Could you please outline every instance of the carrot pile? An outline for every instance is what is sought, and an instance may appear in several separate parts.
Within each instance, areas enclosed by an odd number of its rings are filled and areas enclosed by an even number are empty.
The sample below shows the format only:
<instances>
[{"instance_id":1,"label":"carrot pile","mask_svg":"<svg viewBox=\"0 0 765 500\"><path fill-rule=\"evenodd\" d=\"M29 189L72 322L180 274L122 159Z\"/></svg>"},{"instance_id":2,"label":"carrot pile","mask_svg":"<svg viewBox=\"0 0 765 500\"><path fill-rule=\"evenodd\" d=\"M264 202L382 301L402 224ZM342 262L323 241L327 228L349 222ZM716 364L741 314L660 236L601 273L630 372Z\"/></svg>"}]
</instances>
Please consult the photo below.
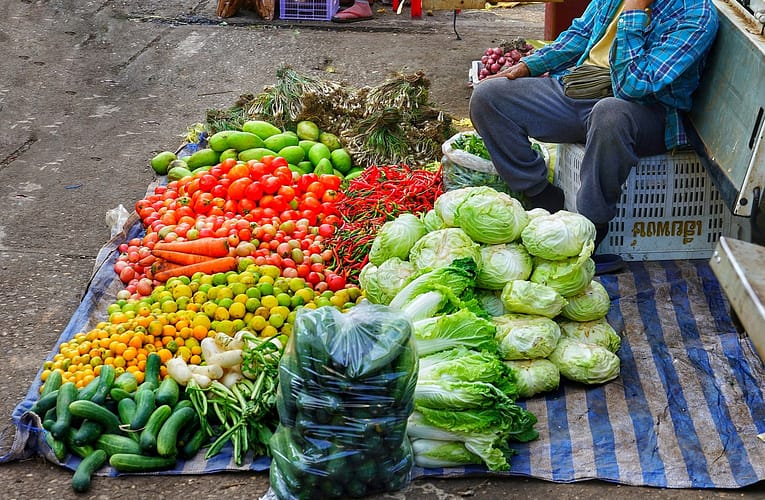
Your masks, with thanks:
<instances>
[{"instance_id":1,"label":"carrot pile","mask_svg":"<svg viewBox=\"0 0 765 500\"><path fill-rule=\"evenodd\" d=\"M234 270L238 267L235 257L229 255L230 251L227 238L206 237L195 240L164 242L157 242L151 252L155 259L150 269L151 278L164 282L173 277L184 276L190 277L197 272L212 274Z\"/></svg>"},{"instance_id":2,"label":"carrot pile","mask_svg":"<svg viewBox=\"0 0 765 500\"><path fill-rule=\"evenodd\" d=\"M380 227L386 222L394 219L402 213L422 214L433 208L434 201L443 191L443 187L440 170L418 169L403 165L370 166L358 177L351 181L345 191L345 196L338 202L337 207L344 221L328 242L328 248L333 248L336 270L355 282L361 269L368 261L368 255L372 242Z\"/></svg>"}]
</instances>

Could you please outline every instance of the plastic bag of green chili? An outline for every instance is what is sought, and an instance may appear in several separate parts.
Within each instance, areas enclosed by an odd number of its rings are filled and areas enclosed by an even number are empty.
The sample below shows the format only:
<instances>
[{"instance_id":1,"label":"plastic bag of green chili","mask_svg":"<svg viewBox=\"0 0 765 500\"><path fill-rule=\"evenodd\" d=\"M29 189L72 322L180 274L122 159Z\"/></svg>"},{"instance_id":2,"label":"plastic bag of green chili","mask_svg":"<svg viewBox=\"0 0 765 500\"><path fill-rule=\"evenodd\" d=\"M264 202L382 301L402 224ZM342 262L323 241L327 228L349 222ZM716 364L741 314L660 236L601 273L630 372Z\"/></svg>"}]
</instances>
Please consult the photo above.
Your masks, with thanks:
<instances>
[{"instance_id":1,"label":"plastic bag of green chili","mask_svg":"<svg viewBox=\"0 0 765 500\"><path fill-rule=\"evenodd\" d=\"M411 321L398 310L365 301L343 313L335 308L301 309L296 318L292 334L280 362L277 401L280 423L270 442L272 461L270 469L271 489L279 499L346 498L398 490L410 481L413 458L406 432L407 420L413 409L413 397L418 368Z\"/></svg>"}]
</instances>

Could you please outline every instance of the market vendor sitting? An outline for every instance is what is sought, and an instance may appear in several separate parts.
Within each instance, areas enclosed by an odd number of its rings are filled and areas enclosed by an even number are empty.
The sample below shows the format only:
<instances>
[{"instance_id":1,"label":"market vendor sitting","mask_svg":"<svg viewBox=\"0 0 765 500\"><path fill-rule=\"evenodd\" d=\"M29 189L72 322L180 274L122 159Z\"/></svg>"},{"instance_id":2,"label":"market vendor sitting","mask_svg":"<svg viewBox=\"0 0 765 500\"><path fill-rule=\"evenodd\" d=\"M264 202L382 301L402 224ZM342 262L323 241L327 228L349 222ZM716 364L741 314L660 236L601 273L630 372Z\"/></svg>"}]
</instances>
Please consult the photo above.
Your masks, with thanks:
<instances>
[{"instance_id":1,"label":"market vendor sitting","mask_svg":"<svg viewBox=\"0 0 765 500\"><path fill-rule=\"evenodd\" d=\"M711 0L593 0L579 18L553 42L525 57L517 64L476 84L470 102L470 119L482 138L499 174L512 190L525 193L531 207L541 207L553 212L564 208L564 192L548 182L545 162L530 146L529 137L549 143L583 143L585 148L580 167L580 187L576 200L577 211L588 217L596 226L596 248L606 237L609 221L614 218L624 182L641 157L662 154L688 142L681 115L690 109L692 94L698 86L704 59L714 40L718 24L717 12ZM595 255L600 272L618 269L624 263L616 256Z\"/></svg>"}]
</instances>

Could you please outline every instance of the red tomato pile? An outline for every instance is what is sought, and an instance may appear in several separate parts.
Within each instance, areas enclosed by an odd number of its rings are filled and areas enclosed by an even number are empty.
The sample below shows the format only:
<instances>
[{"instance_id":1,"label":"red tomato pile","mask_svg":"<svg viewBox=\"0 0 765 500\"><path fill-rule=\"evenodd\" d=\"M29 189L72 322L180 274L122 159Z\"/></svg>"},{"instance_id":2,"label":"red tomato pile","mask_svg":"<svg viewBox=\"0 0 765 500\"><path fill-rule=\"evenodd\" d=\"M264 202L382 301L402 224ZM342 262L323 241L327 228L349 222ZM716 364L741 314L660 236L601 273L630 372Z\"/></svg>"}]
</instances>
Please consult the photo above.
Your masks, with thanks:
<instances>
[{"instance_id":1,"label":"red tomato pile","mask_svg":"<svg viewBox=\"0 0 765 500\"><path fill-rule=\"evenodd\" d=\"M279 266L284 277L302 277L317 291L338 290L346 286L346 278L326 267L333 257L332 251L324 246L324 240L332 236L341 221L336 205L342 196L339 190L341 179L334 175L299 174L291 170L283 157L265 156L259 161L239 162L234 159L227 159L206 171L155 188L154 193L136 202L135 209L147 230L144 237L134 239L122 245L115 267L127 290L139 297L149 294L154 283L145 274L155 259L150 251L158 241L191 240L211 236L228 238L232 256L252 257L257 265L269 264Z\"/></svg>"}]
</instances>

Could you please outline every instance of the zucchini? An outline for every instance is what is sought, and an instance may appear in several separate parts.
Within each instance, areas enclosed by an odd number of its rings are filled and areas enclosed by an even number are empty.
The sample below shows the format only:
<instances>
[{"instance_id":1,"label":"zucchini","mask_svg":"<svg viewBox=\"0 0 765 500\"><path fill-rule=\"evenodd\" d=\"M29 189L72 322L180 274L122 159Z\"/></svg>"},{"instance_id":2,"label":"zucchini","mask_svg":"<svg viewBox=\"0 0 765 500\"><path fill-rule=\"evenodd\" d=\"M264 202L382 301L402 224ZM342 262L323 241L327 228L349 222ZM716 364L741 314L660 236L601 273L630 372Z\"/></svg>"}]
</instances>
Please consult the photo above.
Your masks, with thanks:
<instances>
[{"instance_id":1,"label":"zucchini","mask_svg":"<svg viewBox=\"0 0 765 500\"><path fill-rule=\"evenodd\" d=\"M66 382L59 388L56 405L56 420L51 426L50 432L58 439L63 439L67 434L71 424L72 419L72 415L69 410L69 406L77 397L78 390L73 382Z\"/></svg>"},{"instance_id":2,"label":"zucchini","mask_svg":"<svg viewBox=\"0 0 765 500\"><path fill-rule=\"evenodd\" d=\"M119 472L128 473L136 473L157 471L170 469L176 466L176 457L156 457L133 454L119 453L112 455L109 459L109 463L113 468Z\"/></svg>"},{"instance_id":3,"label":"zucchini","mask_svg":"<svg viewBox=\"0 0 765 500\"><path fill-rule=\"evenodd\" d=\"M182 427L190 424L196 416L195 409L188 407L182 407L170 415L161 427L157 435L156 442L156 451L161 456L175 456L177 453L177 447L178 435Z\"/></svg>"},{"instance_id":4,"label":"zucchini","mask_svg":"<svg viewBox=\"0 0 765 500\"><path fill-rule=\"evenodd\" d=\"M96 449L89 455L84 458L77 467L72 478L72 486L75 492L84 492L89 490L91 485L91 476L107 462L107 454L102 450Z\"/></svg>"},{"instance_id":5,"label":"zucchini","mask_svg":"<svg viewBox=\"0 0 765 500\"><path fill-rule=\"evenodd\" d=\"M179 399L180 393L180 389L179 385L172 377L168 376L160 383L155 393L155 400L157 405L168 404L171 408L175 406Z\"/></svg>"},{"instance_id":6,"label":"zucchini","mask_svg":"<svg viewBox=\"0 0 765 500\"><path fill-rule=\"evenodd\" d=\"M101 365L101 370L98 377L99 378L99 382L95 392L90 399L94 403L101 405L105 403L114 382L116 375L116 371L113 365Z\"/></svg>"},{"instance_id":7,"label":"zucchini","mask_svg":"<svg viewBox=\"0 0 765 500\"><path fill-rule=\"evenodd\" d=\"M103 430L100 424L93 420L85 419L80 426L74 433L72 439L75 444L82 445L91 444L102 434Z\"/></svg>"},{"instance_id":8,"label":"zucchini","mask_svg":"<svg viewBox=\"0 0 765 500\"><path fill-rule=\"evenodd\" d=\"M157 437L161 427L170 416L173 410L167 405L161 405L154 410L142 431L139 439L139 443L142 449L146 452L152 452L156 451Z\"/></svg>"},{"instance_id":9,"label":"zucchini","mask_svg":"<svg viewBox=\"0 0 765 500\"><path fill-rule=\"evenodd\" d=\"M154 391L148 388L143 388L143 385L136 393L134 397L136 408L135 414L130 423L130 430L139 430L143 428L156 408L155 397Z\"/></svg>"},{"instance_id":10,"label":"zucchini","mask_svg":"<svg viewBox=\"0 0 765 500\"><path fill-rule=\"evenodd\" d=\"M57 439L49 432L45 432L45 441L50 447L59 462L63 462L66 457L67 453L67 447L64 441Z\"/></svg>"},{"instance_id":11,"label":"zucchini","mask_svg":"<svg viewBox=\"0 0 765 500\"><path fill-rule=\"evenodd\" d=\"M145 374L143 383L141 385L142 388L150 388L153 390L159 388L160 378L161 357L157 353L153 352L148 355L144 371Z\"/></svg>"},{"instance_id":12,"label":"zucchini","mask_svg":"<svg viewBox=\"0 0 765 500\"><path fill-rule=\"evenodd\" d=\"M106 408L92 401L86 400L76 400L71 403L68 408L70 413L75 416L94 421L101 425L103 432L112 433L118 433L120 423L117 416Z\"/></svg>"},{"instance_id":13,"label":"zucchini","mask_svg":"<svg viewBox=\"0 0 765 500\"><path fill-rule=\"evenodd\" d=\"M95 448L103 450L110 456L120 453L136 454L140 454L142 451L138 443L129 437L116 434L101 434L95 443Z\"/></svg>"},{"instance_id":14,"label":"zucchini","mask_svg":"<svg viewBox=\"0 0 765 500\"><path fill-rule=\"evenodd\" d=\"M40 399L51 393L58 390L63 383L63 379L62 372L58 370L52 370L48 375L42 387L40 394Z\"/></svg>"},{"instance_id":15,"label":"zucchini","mask_svg":"<svg viewBox=\"0 0 765 500\"><path fill-rule=\"evenodd\" d=\"M119 401L118 406L118 415L120 422L124 425L129 426L135 415L137 407L135 401L130 398L126 398Z\"/></svg>"}]
</instances>

